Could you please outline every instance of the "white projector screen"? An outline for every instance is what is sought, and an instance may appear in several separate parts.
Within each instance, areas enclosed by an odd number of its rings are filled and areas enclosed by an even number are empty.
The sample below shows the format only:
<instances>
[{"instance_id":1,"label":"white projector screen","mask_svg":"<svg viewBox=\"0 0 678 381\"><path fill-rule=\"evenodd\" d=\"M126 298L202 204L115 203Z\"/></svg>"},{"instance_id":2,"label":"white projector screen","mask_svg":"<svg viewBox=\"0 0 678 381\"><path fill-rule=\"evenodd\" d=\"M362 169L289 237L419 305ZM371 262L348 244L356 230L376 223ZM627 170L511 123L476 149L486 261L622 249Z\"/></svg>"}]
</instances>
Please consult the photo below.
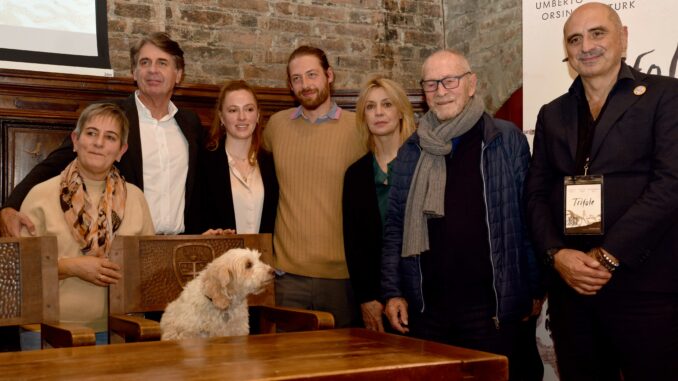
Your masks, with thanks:
<instances>
[{"instance_id":1,"label":"white projector screen","mask_svg":"<svg viewBox=\"0 0 678 381\"><path fill-rule=\"evenodd\" d=\"M1 0L0 5L0 68L5 68L94 75L112 76L108 51L106 8L106 0Z\"/></svg>"}]
</instances>

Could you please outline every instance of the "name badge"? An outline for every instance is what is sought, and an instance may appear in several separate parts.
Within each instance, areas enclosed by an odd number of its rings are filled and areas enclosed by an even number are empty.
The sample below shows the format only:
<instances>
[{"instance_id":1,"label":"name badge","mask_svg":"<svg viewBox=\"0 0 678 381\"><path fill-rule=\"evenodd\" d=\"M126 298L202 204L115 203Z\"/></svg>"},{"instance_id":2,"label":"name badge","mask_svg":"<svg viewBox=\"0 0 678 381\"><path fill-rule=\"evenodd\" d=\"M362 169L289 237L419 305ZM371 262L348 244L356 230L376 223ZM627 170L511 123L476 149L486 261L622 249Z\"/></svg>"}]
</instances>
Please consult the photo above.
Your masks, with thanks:
<instances>
[{"instance_id":1,"label":"name badge","mask_svg":"<svg viewBox=\"0 0 678 381\"><path fill-rule=\"evenodd\" d=\"M602 235L604 227L603 224L603 176L589 176L572 176L564 178L564 220L564 234L569 235Z\"/></svg>"}]
</instances>

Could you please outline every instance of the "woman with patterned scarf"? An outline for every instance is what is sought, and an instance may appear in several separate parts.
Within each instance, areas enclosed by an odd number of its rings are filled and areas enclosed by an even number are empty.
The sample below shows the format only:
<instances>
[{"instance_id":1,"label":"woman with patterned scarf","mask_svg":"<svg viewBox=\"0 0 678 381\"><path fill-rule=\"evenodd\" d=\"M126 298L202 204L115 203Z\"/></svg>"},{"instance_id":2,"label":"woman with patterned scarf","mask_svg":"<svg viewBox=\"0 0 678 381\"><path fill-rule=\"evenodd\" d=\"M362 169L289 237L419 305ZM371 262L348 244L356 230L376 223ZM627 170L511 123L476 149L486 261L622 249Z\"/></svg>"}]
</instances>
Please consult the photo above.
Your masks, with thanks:
<instances>
[{"instance_id":1,"label":"woman with patterned scarf","mask_svg":"<svg viewBox=\"0 0 678 381\"><path fill-rule=\"evenodd\" d=\"M71 136L77 157L61 174L35 186L28 194L21 206L21 212L26 214L35 225L35 236L57 236L58 257L60 321L90 327L96 332L97 344L107 343L108 285L116 283L122 276L119 267L108 259L113 239L116 234L127 235L154 235L154 229L148 206L141 190L132 184L127 184L114 165L126 151L129 123L123 111L116 104L92 104L83 111ZM39 348L39 335L30 331L22 333L22 349ZM25 228L21 235L29 236Z\"/></svg>"}]
</instances>

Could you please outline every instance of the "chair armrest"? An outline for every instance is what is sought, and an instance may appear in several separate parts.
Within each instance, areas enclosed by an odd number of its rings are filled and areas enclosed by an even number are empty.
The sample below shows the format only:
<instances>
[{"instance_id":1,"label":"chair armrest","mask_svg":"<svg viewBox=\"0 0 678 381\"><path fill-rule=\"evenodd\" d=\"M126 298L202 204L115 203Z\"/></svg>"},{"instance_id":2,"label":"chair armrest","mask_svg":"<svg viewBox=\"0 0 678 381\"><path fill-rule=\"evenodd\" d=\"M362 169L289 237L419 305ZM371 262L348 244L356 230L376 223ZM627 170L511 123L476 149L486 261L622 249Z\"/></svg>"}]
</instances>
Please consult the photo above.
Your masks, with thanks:
<instances>
[{"instance_id":1,"label":"chair armrest","mask_svg":"<svg viewBox=\"0 0 678 381\"><path fill-rule=\"evenodd\" d=\"M109 318L109 332L118 334L123 338L125 342L152 341L160 340L161 334L160 324L158 322L141 317L128 315L111 315Z\"/></svg>"},{"instance_id":2,"label":"chair armrest","mask_svg":"<svg viewBox=\"0 0 678 381\"><path fill-rule=\"evenodd\" d=\"M90 328L73 324L63 323L41 323L41 332L42 338L55 348L84 346L95 345L96 339L94 330Z\"/></svg>"},{"instance_id":3,"label":"chair armrest","mask_svg":"<svg viewBox=\"0 0 678 381\"><path fill-rule=\"evenodd\" d=\"M250 317L250 321L258 323L259 329L252 329L253 333L274 333L276 328L279 330L288 332L293 331L318 330L334 328L334 319L332 314L327 312L288 307L276 306L259 306L249 306Z\"/></svg>"}]
</instances>

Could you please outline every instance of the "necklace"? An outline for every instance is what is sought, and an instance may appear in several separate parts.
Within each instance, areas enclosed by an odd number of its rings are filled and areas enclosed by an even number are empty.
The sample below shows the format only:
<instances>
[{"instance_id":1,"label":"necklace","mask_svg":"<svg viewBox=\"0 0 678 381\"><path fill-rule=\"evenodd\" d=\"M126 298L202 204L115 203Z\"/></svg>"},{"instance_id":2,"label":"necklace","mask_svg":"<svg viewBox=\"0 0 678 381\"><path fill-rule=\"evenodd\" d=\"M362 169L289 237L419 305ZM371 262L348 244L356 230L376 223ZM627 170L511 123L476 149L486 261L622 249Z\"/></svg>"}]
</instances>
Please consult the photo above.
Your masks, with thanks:
<instances>
[{"instance_id":1,"label":"necklace","mask_svg":"<svg viewBox=\"0 0 678 381\"><path fill-rule=\"evenodd\" d=\"M244 182L247 183L250 176L254 173L255 167L250 165L249 166L249 162L246 167L241 170L242 169L237 167L239 166L234 166L236 170Z\"/></svg>"},{"instance_id":2,"label":"necklace","mask_svg":"<svg viewBox=\"0 0 678 381\"><path fill-rule=\"evenodd\" d=\"M239 157L227 151L226 151L229 157L230 157L235 160L237 160L243 162L248 160L248 158L246 157Z\"/></svg>"},{"instance_id":3,"label":"necklace","mask_svg":"<svg viewBox=\"0 0 678 381\"><path fill-rule=\"evenodd\" d=\"M243 158L238 157L231 154L230 152L226 151L227 155L233 160L233 164L229 162L229 166L233 168L237 173L245 184L248 182L248 178L251 176L254 171L255 167L252 165L247 157Z\"/></svg>"}]
</instances>

